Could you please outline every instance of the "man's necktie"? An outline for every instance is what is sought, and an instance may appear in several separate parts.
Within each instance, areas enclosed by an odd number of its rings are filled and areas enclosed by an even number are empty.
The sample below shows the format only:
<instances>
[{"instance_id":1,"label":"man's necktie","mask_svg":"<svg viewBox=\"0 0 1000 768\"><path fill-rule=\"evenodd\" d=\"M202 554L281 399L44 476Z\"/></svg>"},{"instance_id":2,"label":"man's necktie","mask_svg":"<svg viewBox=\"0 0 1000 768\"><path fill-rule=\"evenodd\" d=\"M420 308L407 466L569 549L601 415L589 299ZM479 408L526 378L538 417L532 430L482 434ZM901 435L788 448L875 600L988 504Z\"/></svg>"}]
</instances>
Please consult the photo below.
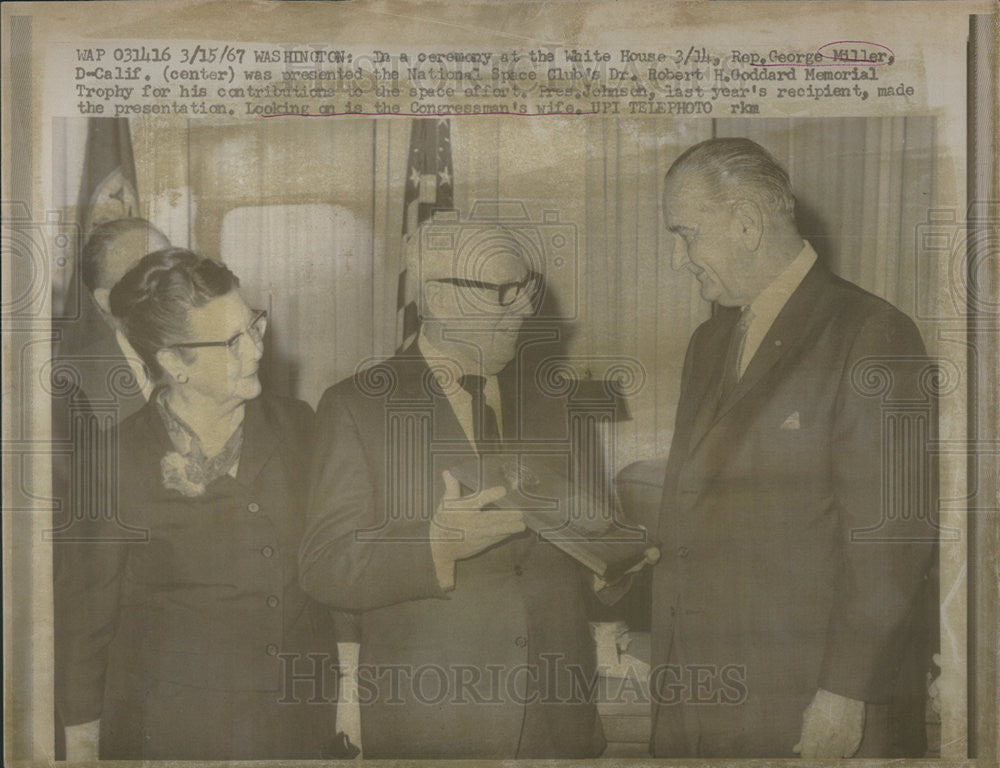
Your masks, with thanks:
<instances>
[{"instance_id":1,"label":"man's necktie","mask_svg":"<svg viewBox=\"0 0 1000 768\"><path fill-rule=\"evenodd\" d=\"M481 454L485 448L495 450L501 438L495 411L485 401L484 394L485 378L477 375L463 375L458 382L471 396L472 400L471 406L472 410L473 432L477 449Z\"/></svg>"},{"instance_id":2,"label":"man's necktie","mask_svg":"<svg viewBox=\"0 0 1000 768\"><path fill-rule=\"evenodd\" d=\"M724 366L719 399L719 407L726 401L738 383L740 376L740 363L746 343L747 332L754 316L748 305L742 311L731 337Z\"/></svg>"}]
</instances>

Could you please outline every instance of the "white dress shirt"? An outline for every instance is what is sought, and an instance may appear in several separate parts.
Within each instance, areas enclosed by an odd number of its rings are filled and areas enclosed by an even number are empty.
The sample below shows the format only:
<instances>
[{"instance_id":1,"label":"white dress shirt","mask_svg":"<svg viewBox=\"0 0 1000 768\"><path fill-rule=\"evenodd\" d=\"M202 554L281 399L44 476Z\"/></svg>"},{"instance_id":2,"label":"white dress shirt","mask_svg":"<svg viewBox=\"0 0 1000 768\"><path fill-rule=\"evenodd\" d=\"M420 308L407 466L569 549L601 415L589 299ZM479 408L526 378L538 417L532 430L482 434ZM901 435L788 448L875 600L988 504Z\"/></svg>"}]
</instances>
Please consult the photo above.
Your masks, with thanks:
<instances>
[{"instance_id":1,"label":"white dress shirt","mask_svg":"<svg viewBox=\"0 0 1000 768\"><path fill-rule=\"evenodd\" d=\"M816 261L817 255L808 242L804 241L803 248L793 261L779 274L771 284L760 293L748 307L751 316L739 363L739 377L744 374L749 364L778 315Z\"/></svg>"},{"instance_id":2,"label":"white dress shirt","mask_svg":"<svg viewBox=\"0 0 1000 768\"><path fill-rule=\"evenodd\" d=\"M496 416L498 428L502 439L504 432L499 385L496 375L486 375L481 372L465 371L457 360L437 350L421 331L418 337L418 349L431 367L436 380L444 393L458 421L470 443L475 447L471 394L460 386L459 379L462 375L480 375L484 377L484 397L487 405L492 408Z\"/></svg>"}]
</instances>

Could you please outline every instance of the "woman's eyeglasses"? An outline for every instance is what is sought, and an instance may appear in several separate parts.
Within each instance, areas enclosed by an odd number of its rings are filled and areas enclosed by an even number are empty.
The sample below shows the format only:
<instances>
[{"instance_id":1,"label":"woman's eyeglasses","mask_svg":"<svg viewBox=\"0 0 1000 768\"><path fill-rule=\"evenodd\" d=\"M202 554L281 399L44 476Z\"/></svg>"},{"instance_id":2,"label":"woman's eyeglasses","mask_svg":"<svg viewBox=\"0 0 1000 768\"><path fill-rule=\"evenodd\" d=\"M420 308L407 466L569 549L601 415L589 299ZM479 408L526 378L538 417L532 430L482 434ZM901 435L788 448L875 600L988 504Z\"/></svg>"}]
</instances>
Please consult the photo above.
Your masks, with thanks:
<instances>
[{"instance_id":1,"label":"woman's eyeglasses","mask_svg":"<svg viewBox=\"0 0 1000 768\"><path fill-rule=\"evenodd\" d=\"M266 332L268 315L266 310L255 310L250 324L244 330L235 334L227 340L221 341L188 342L172 344L167 348L193 348L216 347L226 347L234 356L238 351L242 338L246 335L256 344L261 344Z\"/></svg>"},{"instance_id":2,"label":"woman's eyeglasses","mask_svg":"<svg viewBox=\"0 0 1000 768\"><path fill-rule=\"evenodd\" d=\"M431 278L432 281L497 292L495 300L499 306L504 307L512 305L523 295L530 299L534 297L541 285L541 275L536 272L529 272L522 281L499 284L461 278Z\"/></svg>"}]
</instances>

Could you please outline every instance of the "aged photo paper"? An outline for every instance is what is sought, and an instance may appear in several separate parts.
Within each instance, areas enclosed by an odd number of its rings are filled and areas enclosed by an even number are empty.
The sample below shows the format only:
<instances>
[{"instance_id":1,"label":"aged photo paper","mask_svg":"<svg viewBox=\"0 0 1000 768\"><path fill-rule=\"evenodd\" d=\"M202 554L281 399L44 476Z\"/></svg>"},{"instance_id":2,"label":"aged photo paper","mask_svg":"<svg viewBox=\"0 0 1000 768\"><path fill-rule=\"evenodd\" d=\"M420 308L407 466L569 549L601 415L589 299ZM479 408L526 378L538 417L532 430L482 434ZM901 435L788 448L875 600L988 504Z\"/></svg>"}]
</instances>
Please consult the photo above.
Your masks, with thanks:
<instances>
[{"instance_id":1,"label":"aged photo paper","mask_svg":"<svg viewBox=\"0 0 1000 768\"><path fill-rule=\"evenodd\" d=\"M573 764L721 764L903 759L906 764L998 764L998 549L1000 545L1000 189L995 178L998 15L995 2L660 2L646 1L122 2L12 2L2 4L2 195L4 764L99 760L300 763L310 760L571 760Z\"/></svg>"}]
</instances>

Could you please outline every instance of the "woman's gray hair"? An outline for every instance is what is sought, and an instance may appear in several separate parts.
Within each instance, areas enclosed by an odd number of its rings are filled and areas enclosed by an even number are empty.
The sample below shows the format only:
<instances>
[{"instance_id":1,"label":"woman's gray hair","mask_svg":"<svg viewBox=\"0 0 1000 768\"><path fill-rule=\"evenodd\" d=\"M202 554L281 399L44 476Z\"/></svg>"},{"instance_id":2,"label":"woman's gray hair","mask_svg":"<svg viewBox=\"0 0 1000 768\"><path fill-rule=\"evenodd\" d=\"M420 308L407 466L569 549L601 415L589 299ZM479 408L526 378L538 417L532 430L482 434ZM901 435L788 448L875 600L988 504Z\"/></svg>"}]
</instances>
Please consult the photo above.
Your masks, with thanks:
<instances>
[{"instance_id":1,"label":"woman's gray hair","mask_svg":"<svg viewBox=\"0 0 1000 768\"><path fill-rule=\"evenodd\" d=\"M163 372L156 358L157 351L176 343L187 341L189 309L201 306L238 288L239 280L224 264L182 248L167 248L147 255L128 271L110 292L110 306L112 313L119 321L124 334L149 369L154 380L162 378Z\"/></svg>"}]
</instances>

